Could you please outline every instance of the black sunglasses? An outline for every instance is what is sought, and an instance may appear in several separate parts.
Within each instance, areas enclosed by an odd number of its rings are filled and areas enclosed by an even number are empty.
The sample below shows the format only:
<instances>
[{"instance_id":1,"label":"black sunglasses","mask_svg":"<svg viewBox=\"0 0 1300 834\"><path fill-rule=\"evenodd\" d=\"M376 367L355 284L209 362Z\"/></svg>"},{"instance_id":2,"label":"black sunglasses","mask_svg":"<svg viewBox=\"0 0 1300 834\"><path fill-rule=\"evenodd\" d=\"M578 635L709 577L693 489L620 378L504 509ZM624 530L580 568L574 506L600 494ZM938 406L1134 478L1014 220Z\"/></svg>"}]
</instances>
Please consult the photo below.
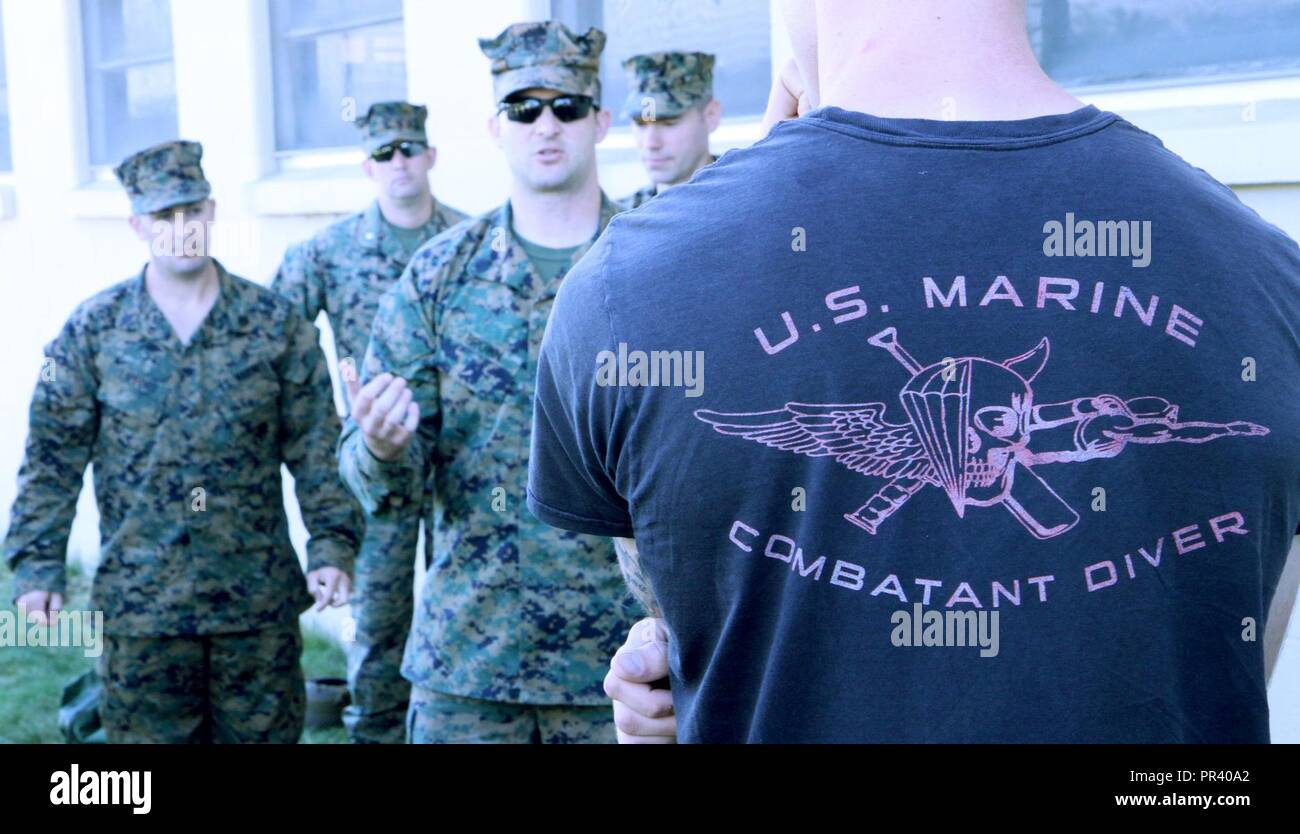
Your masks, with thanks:
<instances>
[{"instance_id":1,"label":"black sunglasses","mask_svg":"<svg viewBox=\"0 0 1300 834\"><path fill-rule=\"evenodd\" d=\"M429 147L423 143L408 140L388 144L376 150L371 154L371 158L378 162L387 162L391 160L396 152L400 151L404 157L409 159L425 152Z\"/></svg>"},{"instance_id":2,"label":"black sunglasses","mask_svg":"<svg viewBox=\"0 0 1300 834\"><path fill-rule=\"evenodd\" d=\"M583 95L566 95L550 99L543 99L528 97L499 104L497 112L503 113L512 121L528 124L534 123L548 106L559 121L567 123L585 118L595 105L592 97Z\"/></svg>"}]
</instances>

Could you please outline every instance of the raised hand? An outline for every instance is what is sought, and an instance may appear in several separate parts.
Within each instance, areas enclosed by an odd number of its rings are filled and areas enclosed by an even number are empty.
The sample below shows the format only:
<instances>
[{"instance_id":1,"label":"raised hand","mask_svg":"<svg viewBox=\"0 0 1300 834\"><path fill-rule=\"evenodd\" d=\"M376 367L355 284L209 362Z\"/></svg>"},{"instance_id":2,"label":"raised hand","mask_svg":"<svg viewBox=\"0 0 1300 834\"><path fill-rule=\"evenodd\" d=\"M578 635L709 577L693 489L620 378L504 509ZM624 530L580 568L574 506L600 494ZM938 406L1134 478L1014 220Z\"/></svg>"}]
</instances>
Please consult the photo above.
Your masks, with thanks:
<instances>
[{"instance_id":1,"label":"raised hand","mask_svg":"<svg viewBox=\"0 0 1300 834\"><path fill-rule=\"evenodd\" d=\"M405 380L388 373L383 373L362 387L353 373L345 376L352 408L352 416L361 430L366 446L376 458L386 461L397 460L409 444L419 425L420 411Z\"/></svg>"}]
</instances>

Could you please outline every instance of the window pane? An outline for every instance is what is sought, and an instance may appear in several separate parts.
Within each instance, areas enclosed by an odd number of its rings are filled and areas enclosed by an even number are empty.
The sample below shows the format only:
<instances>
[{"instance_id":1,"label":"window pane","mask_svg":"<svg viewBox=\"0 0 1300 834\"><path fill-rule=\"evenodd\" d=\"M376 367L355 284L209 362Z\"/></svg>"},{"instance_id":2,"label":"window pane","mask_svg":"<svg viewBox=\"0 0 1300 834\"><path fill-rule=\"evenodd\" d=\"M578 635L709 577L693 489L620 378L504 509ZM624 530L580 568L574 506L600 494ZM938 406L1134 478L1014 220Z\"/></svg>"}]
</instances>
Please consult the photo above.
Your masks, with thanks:
<instances>
[{"instance_id":1,"label":"window pane","mask_svg":"<svg viewBox=\"0 0 1300 834\"><path fill-rule=\"evenodd\" d=\"M172 53L170 3L165 0L98 0L98 56L101 61L112 61L148 59Z\"/></svg>"},{"instance_id":2,"label":"window pane","mask_svg":"<svg viewBox=\"0 0 1300 834\"><path fill-rule=\"evenodd\" d=\"M277 0L272 6L274 69L274 91L276 106L276 144L280 151L357 145L358 132L343 116L363 114L374 101L402 99L406 96L405 46L400 0L362 4L332 0Z\"/></svg>"},{"instance_id":3,"label":"window pane","mask_svg":"<svg viewBox=\"0 0 1300 834\"><path fill-rule=\"evenodd\" d=\"M3 21L2 11L0 11L0 171L12 171L12 164L10 140L10 123L6 72L5 65L5 51Z\"/></svg>"},{"instance_id":4,"label":"window pane","mask_svg":"<svg viewBox=\"0 0 1300 834\"><path fill-rule=\"evenodd\" d=\"M762 115L771 83L770 0L567 0L556 0L552 5L553 16L580 34L592 25L602 29L608 37L601 64L602 105L614 111L615 124L628 122L617 112L628 92L621 63L634 54L671 50L715 53L714 96L722 103L725 117Z\"/></svg>"},{"instance_id":5,"label":"window pane","mask_svg":"<svg viewBox=\"0 0 1300 834\"><path fill-rule=\"evenodd\" d=\"M168 0L82 0L90 161L92 165L115 165L128 155L151 145L178 137L177 108L171 34L170 4Z\"/></svg>"},{"instance_id":6,"label":"window pane","mask_svg":"<svg viewBox=\"0 0 1300 834\"><path fill-rule=\"evenodd\" d=\"M288 25L294 29L325 27L344 27L360 25L367 22L401 20L403 13L401 0L368 0L363 3L352 0L290 0L287 10Z\"/></svg>"},{"instance_id":7,"label":"window pane","mask_svg":"<svg viewBox=\"0 0 1300 834\"><path fill-rule=\"evenodd\" d=\"M1165 83L1215 77L1288 74L1300 72L1300 0L1049 0L1029 0L1027 8L1031 32L1045 69L1057 82L1073 87L1127 83Z\"/></svg>"}]
</instances>

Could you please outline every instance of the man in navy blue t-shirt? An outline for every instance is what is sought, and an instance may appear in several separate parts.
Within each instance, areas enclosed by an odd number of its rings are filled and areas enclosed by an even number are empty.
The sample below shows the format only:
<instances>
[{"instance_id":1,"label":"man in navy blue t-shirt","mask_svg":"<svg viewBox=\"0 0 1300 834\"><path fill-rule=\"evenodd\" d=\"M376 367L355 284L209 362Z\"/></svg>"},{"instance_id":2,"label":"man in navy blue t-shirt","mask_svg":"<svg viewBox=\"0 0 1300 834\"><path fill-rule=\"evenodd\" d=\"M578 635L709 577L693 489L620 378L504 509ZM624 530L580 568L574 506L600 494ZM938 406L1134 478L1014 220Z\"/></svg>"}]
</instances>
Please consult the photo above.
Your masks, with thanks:
<instances>
[{"instance_id":1,"label":"man in navy blue t-shirt","mask_svg":"<svg viewBox=\"0 0 1300 834\"><path fill-rule=\"evenodd\" d=\"M677 735L681 741L939 741L1254 742L1270 737L1261 634L1300 510L1300 249L1215 181L1118 116L1079 103L1041 73L1026 42L1022 4L855 3L822 1L817 13L798 3L789 22L811 112L781 124L752 148L729 153L686 184L615 220L561 288L539 362L528 506L546 523L578 532L636 540L621 552L630 580L667 623Z\"/></svg>"}]
</instances>

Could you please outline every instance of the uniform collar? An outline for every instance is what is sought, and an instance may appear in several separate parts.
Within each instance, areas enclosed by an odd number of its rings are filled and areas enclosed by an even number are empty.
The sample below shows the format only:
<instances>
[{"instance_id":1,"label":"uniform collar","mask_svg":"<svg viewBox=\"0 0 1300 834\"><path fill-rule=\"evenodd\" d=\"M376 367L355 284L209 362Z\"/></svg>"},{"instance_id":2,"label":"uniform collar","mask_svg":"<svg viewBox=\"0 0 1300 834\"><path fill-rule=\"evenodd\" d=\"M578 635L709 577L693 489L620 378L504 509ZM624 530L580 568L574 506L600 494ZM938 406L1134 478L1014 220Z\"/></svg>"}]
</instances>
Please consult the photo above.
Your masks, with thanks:
<instances>
[{"instance_id":1,"label":"uniform collar","mask_svg":"<svg viewBox=\"0 0 1300 834\"><path fill-rule=\"evenodd\" d=\"M243 334L254 331L257 323L254 318L258 292L258 288L238 279L226 270L222 264L214 258L213 262L218 274L220 285L220 292L206 323L211 325L210 332L218 334Z\"/></svg>"},{"instance_id":2,"label":"uniform collar","mask_svg":"<svg viewBox=\"0 0 1300 834\"><path fill-rule=\"evenodd\" d=\"M506 284L518 291L536 295L542 299L553 297L558 290L559 280L544 286L513 230L511 203L507 201L491 216L484 236L470 260L468 269L472 277ZM621 206L610 200L602 189L600 219L596 233L573 254L572 263L576 264L596 241L614 215L623 210ZM500 239L503 243L492 244Z\"/></svg>"},{"instance_id":3,"label":"uniform collar","mask_svg":"<svg viewBox=\"0 0 1300 834\"><path fill-rule=\"evenodd\" d=\"M218 294L212 308L195 333L190 344L195 344L198 340L219 341L225 336L252 331L253 327L251 289L234 278L214 257L212 261L218 275ZM117 317L117 326L124 330L135 330L157 344L181 344L169 322L147 290L145 279L147 263L132 282L130 297Z\"/></svg>"},{"instance_id":4,"label":"uniform collar","mask_svg":"<svg viewBox=\"0 0 1300 834\"><path fill-rule=\"evenodd\" d=\"M375 200L363 213L361 222L358 227L358 242L360 246L380 253L390 259L400 263L407 262L407 254L401 243L392 232L387 221L383 217L378 200ZM432 237L443 228L441 207L434 197L432 214L422 228L427 239Z\"/></svg>"}]
</instances>

